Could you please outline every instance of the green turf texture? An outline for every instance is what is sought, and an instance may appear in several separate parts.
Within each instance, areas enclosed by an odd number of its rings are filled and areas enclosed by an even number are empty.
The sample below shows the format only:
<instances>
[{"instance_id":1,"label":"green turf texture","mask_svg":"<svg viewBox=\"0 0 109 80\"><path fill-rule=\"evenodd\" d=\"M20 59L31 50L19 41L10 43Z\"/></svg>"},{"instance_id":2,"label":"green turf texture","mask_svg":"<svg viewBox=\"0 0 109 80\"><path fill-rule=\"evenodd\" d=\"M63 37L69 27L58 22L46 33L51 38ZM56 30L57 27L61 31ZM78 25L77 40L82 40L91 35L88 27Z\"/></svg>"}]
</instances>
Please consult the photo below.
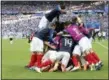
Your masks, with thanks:
<instances>
[{"instance_id":1,"label":"green turf texture","mask_svg":"<svg viewBox=\"0 0 109 80\"><path fill-rule=\"evenodd\" d=\"M104 65L100 71L85 71L69 72L45 72L41 73L41 74L34 71L29 70L24 68L24 66L28 64L30 57L29 44L28 44L26 39L17 39L19 40L14 40L14 44L11 45L9 42L9 40L2 40L2 79L108 79L108 50L104 48L95 42L93 42L93 47L94 49L98 54L102 61L103 61ZM108 47L108 42L106 39L105 41L101 41L101 45L102 44L107 47Z\"/></svg>"}]
</instances>

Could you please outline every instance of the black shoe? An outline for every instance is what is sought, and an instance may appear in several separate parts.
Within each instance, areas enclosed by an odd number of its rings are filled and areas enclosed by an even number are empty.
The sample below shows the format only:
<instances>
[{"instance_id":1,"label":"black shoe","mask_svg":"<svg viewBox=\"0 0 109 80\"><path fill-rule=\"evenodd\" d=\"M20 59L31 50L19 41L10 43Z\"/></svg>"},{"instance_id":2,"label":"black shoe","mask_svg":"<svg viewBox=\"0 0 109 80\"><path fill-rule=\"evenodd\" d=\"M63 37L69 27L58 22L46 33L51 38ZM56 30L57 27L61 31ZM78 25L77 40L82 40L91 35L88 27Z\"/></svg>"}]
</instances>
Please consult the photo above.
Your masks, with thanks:
<instances>
[{"instance_id":1,"label":"black shoe","mask_svg":"<svg viewBox=\"0 0 109 80\"><path fill-rule=\"evenodd\" d=\"M30 68L27 64L25 67L25 68L29 69Z\"/></svg>"},{"instance_id":2,"label":"black shoe","mask_svg":"<svg viewBox=\"0 0 109 80\"><path fill-rule=\"evenodd\" d=\"M29 67L28 65L26 66L25 67L25 68L30 70L34 71L34 68L33 67Z\"/></svg>"},{"instance_id":3,"label":"black shoe","mask_svg":"<svg viewBox=\"0 0 109 80\"><path fill-rule=\"evenodd\" d=\"M100 64L102 68L104 66L102 62Z\"/></svg>"},{"instance_id":4,"label":"black shoe","mask_svg":"<svg viewBox=\"0 0 109 80\"><path fill-rule=\"evenodd\" d=\"M95 66L95 70L100 70L101 68L101 66L99 65L97 66Z\"/></svg>"}]
</instances>

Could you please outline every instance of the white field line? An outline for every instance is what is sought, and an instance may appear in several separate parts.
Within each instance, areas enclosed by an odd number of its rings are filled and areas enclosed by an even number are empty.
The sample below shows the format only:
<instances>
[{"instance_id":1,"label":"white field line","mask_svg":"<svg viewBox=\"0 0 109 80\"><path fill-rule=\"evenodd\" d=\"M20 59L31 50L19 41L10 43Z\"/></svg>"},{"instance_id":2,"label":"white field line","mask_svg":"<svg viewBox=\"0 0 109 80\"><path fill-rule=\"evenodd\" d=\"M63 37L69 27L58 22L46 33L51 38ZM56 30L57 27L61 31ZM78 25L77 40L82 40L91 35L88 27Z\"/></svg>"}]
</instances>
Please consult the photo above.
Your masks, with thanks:
<instances>
[{"instance_id":1,"label":"white field line","mask_svg":"<svg viewBox=\"0 0 109 80\"><path fill-rule=\"evenodd\" d=\"M108 50L108 47L107 47L99 42L95 42L104 48Z\"/></svg>"}]
</instances>

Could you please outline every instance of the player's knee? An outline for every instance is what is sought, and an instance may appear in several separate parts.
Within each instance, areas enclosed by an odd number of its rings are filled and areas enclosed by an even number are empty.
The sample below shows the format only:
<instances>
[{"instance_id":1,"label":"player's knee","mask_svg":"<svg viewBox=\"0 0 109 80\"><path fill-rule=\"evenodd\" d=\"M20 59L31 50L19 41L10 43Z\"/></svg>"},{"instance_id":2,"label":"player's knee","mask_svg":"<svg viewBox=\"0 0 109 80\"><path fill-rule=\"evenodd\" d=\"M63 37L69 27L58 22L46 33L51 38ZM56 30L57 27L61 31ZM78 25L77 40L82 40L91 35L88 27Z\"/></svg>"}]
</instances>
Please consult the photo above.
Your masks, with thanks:
<instances>
[{"instance_id":1,"label":"player's knee","mask_svg":"<svg viewBox=\"0 0 109 80\"><path fill-rule=\"evenodd\" d=\"M84 51L85 54L89 54L90 52L90 50L88 49Z\"/></svg>"},{"instance_id":2,"label":"player's knee","mask_svg":"<svg viewBox=\"0 0 109 80\"><path fill-rule=\"evenodd\" d=\"M77 57L81 55L78 54L73 54L73 56Z\"/></svg>"},{"instance_id":3,"label":"player's knee","mask_svg":"<svg viewBox=\"0 0 109 80\"><path fill-rule=\"evenodd\" d=\"M42 54L43 56L43 52L42 51L38 51L37 54L41 55Z\"/></svg>"},{"instance_id":4,"label":"player's knee","mask_svg":"<svg viewBox=\"0 0 109 80\"><path fill-rule=\"evenodd\" d=\"M37 52L36 51L32 51L31 55L32 54L37 54Z\"/></svg>"}]
</instances>

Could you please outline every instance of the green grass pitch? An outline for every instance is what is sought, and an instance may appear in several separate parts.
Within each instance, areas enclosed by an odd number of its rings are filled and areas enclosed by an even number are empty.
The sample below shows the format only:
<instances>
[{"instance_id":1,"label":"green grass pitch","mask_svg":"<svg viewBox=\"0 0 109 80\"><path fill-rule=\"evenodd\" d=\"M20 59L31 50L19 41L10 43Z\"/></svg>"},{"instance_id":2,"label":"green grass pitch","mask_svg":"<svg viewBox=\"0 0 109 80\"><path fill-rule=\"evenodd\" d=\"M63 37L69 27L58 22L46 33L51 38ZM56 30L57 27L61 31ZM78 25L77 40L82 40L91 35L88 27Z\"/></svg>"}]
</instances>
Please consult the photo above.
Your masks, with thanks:
<instances>
[{"instance_id":1,"label":"green grass pitch","mask_svg":"<svg viewBox=\"0 0 109 80\"><path fill-rule=\"evenodd\" d=\"M63 72L65 73L59 72L45 72L41 73L41 74L34 71L30 71L30 70L24 68L25 65L29 63L28 62L30 58L29 44L28 44L26 39L17 39L19 40L14 40L14 44L11 45L9 42L9 40L2 40L2 79L108 79L108 51L107 46L108 48L108 42L107 40L103 41L99 44L95 42L93 42L93 47L94 49L98 54L102 61L103 61L104 65L100 71L85 71L69 72Z\"/></svg>"}]
</instances>

